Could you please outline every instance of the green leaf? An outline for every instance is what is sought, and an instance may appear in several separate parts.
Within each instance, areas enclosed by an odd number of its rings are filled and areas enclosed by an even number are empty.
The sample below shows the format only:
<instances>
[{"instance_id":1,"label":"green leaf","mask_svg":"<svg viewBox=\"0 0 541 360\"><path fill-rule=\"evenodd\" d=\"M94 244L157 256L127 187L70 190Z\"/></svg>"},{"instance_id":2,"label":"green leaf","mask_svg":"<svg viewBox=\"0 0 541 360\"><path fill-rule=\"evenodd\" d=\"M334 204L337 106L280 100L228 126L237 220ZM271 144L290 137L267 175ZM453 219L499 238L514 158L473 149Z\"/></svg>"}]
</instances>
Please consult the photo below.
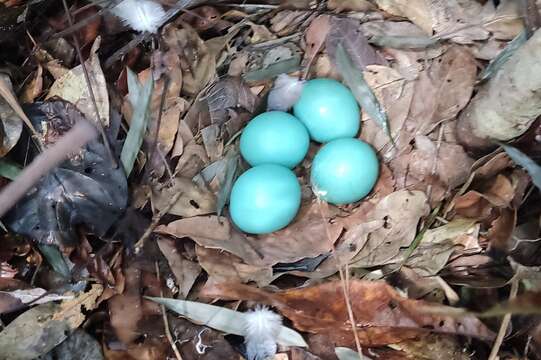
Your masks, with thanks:
<instances>
[{"instance_id":1,"label":"green leaf","mask_svg":"<svg viewBox=\"0 0 541 360\"><path fill-rule=\"evenodd\" d=\"M524 30L505 46L505 48L493 59L490 62L481 73L479 76L479 82L485 81L492 77L509 59L528 39L526 30Z\"/></svg>"},{"instance_id":2,"label":"green leaf","mask_svg":"<svg viewBox=\"0 0 541 360\"><path fill-rule=\"evenodd\" d=\"M41 244L37 244L40 251L51 266L55 272L67 278L71 277L70 276L70 271L61 252L60 251L57 246L51 245Z\"/></svg>"},{"instance_id":3,"label":"green leaf","mask_svg":"<svg viewBox=\"0 0 541 360\"><path fill-rule=\"evenodd\" d=\"M0 159L0 176L11 180L15 180L15 179L19 174L22 170L20 166L19 165L12 162L4 159Z\"/></svg>"},{"instance_id":4,"label":"green leaf","mask_svg":"<svg viewBox=\"0 0 541 360\"><path fill-rule=\"evenodd\" d=\"M378 100L365 80L361 70L356 69L342 44L340 43L337 47L335 56L338 70L347 85L364 111L382 128L389 137L392 144L394 145L394 141L391 136L387 116L385 112L381 107Z\"/></svg>"},{"instance_id":5,"label":"green leaf","mask_svg":"<svg viewBox=\"0 0 541 360\"><path fill-rule=\"evenodd\" d=\"M233 334L241 336L245 336L244 321L245 314L241 312L221 307L198 302L144 296L148 299L158 303L198 324L204 325L229 334ZM277 340L278 344L285 346L293 346L306 347L308 346L300 334L293 330L282 325Z\"/></svg>"},{"instance_id":6,"label":"green leaf","mask_svg":"<svg viewBox=\"0 0 541 360\"><path fill-rule=\"evenodd\" d=\"M528 173L532 179L532 181L537 188L541 190L541 166L539 165L526 155L519 150L511 146L501 143L500 144L512 160L517 164L524 168Z\"/></svg>"},{"instance_id":7,"label":"green leaf","mask_svg":"<svg viewBox=\"0 0 541 360\"><path fill-rule=\"evenodd\" d=\"M143 142L144 135L146 131L150 116L148 111L153 87L152 75L146 82L140 92L138 90L134 90L137 94L137 100L134 106L134 110L129 129L121 154L121 162L128 177L132 170L139 151ZM135 76L132 72L132 75L128 75L128 80L131 76L132 78L131 82L129 79L129 84L131 83L132 88L130 91L137 88Z\"/></svg>"}]
</instances>

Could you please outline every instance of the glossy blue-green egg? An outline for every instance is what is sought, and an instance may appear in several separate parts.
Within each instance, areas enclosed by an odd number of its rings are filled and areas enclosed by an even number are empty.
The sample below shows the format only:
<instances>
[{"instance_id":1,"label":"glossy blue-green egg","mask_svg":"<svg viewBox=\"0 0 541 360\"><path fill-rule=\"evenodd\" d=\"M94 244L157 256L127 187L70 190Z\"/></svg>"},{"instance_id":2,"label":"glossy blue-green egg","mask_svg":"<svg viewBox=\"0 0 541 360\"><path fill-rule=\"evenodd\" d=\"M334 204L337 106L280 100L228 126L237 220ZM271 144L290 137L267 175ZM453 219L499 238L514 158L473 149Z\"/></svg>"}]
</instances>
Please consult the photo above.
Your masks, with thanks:
<instances>
[{"instance_id":1,"label":"glossy blue-green egg","mask_svg":"<svg viewBox=\"0 0 541 360\"><path fill-rule=\"evenodd\" d=\"M312 139L320 143L328 142L335 139L349 137L355 137L359 130L360 126L360 109L354 96L348 88L336 80L322 78L308 81L303 87L300 98L294 106L294 115L305 124Z\"/></svg>"},{"instance_id":2,"label":"glossy blue-green egg","mask_svg":"<svg viewBox=\"0 0 541 360\"><path fill-rule=\"evenodd\" d=\"M290 169L282 166L271 164L264 164L252 168L243 173L234 184L231 192L229 208L231 217L236 226L245 232L255 234L266 234L284 228L294 219L299 209L301 201L301 189L298 179Z\"/></svg>"},{"instance_id":3,"label":"glossy blue-green egg","mask_svg":"<svg viewBox=\"0 0 541 360\"><path fill-rule=\"evenodd\" d=\"M313 160L311 172L311 183L313 191L319 198L333 204L348 204L359 200L366 196L372 189L377 181L379 170L379 164L377 156L373 148L365 142L352 138L344 138L332 141L322 146Z\"/></svg>"},{"instance_id":4,"label":"glossy blue-green egg","mask_svg":"<svg viewBox=\"0 0 541 360\"><path fill-rule=\"evenodd\" d=\"M243 131L240 140L240 151L243 157L250 165L255 166L263 164L275 164L284 166L289 168L293 168L303 160L307 153L309 146L310 138L307 130L303 123L295 117L285 112L279 111L270 111L259 115L250 121Z\"/></svg>"}]
</instances>

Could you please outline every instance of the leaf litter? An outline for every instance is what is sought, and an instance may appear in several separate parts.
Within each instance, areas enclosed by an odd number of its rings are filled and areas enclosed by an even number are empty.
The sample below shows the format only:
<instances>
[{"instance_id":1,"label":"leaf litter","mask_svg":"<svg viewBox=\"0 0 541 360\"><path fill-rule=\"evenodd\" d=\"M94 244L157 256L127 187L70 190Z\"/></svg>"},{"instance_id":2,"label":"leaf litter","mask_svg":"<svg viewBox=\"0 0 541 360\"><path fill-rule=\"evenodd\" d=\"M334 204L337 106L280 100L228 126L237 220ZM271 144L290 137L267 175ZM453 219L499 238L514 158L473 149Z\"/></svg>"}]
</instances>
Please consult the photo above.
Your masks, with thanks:
<instances>
[{"instance_id":1,"label":"leaf litter","mask_svg":"<svg viewBox=\"0 0 541 360\"><path fill-rule=\"evenodd\" d=\"M525 28L521 15L539 12L530 2L458 0L380 0L372 1L282 1L279 5L189 1L162 4L168 15L153 38L119 25L106 7L68 1L74 28L60 7L49 7L43 2L10 1L0 5L19 13L26 7L27 34L0 23L0 47L13 50L0 53L0 187L23 181L22 171L80 121L96 122L96 108L106 133L72 154L61 165L31 181L31 189L1 220L6 233L0 246L0 359L65 358L79 350L98 359L180 359L245 357L246 312L263 304L286 319L276 340L279 346L275 359L361 359L388 358L442 359L489 358L489 353L537 360L541 344L538 318L525 328L518 316L502 322L506 314L538 314L539 296L538 256L541 251L538 106L530 100L525 108L506 86L537 94L537 76L526 65L538 42L529 17ZM239 136L246 123L266 109L289 111L301 92L304 82L319 76L335 78L350 88L362 109L360 138L375 148L381 161L379 181L367 198L345 207L320 203L311 192L309 181L311 162L319 146L312 144L307 158L295 170L303 191L301 209L292 223L281 231L259 236L242 233L231 221L228 206L232 185L247 167L239 152ZM483 129L471 118L472 99L482 98L484 109L521 109L522 118L509 143L465 137L463 129ZM491 125L492 134L507 133L508 123ZM509 298L509 289L520 282L518 297ZM25 35L31 39L33 49L22 46ZM507 332L514 341L494 339ZM80 51L85 66L78 63Z\"/></svg>"}]
</instances>

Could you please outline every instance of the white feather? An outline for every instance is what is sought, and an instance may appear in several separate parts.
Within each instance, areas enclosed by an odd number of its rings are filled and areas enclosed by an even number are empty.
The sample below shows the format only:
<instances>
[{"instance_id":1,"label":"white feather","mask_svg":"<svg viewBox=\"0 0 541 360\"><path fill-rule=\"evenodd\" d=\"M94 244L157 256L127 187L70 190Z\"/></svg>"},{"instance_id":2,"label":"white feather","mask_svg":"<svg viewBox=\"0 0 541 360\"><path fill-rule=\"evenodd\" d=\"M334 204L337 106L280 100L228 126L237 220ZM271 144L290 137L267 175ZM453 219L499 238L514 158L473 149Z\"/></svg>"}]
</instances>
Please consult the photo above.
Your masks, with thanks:
<instances>
[{"instance_id":1,"label":"white feather","mask_svg":"<svg viewBox=\"0 0 541 360\"><path fill-rule=\"evenodd\" d=\"M288 111L298 100L301 94L305 81L300 80L295 77L292 77L286 74L280 74L275 81L272 89L269 93L267 104L267 111L275 110L282 111Z\"/></svg>"},{"instance_id":2,"label":"white feather","mask_svg":"<svg viewBox=\"0 0 541 360\"><path fill-rule=\"evenodd\" d=\"M263 360L271 358L276 354L277 349L276 340L281 328L282 322L281 316L265 307L258 306L256 309L245 313L244 321L245 333L245 340L247 356L247 360Z\"/></svg>"},{"instance_id":3,"label":"white feather","mask_svg":"<svg viewBox=\"0 0 541 360\"><path fill-rule=\"evenodd\" d=\"M125 23L135 30L141 32L147 31L148 32L155 33L162 24L166 14L162 6L154 1L148 0L124 0L112 9L112 13L121 19Z\"/></svg>"}]
</instances>

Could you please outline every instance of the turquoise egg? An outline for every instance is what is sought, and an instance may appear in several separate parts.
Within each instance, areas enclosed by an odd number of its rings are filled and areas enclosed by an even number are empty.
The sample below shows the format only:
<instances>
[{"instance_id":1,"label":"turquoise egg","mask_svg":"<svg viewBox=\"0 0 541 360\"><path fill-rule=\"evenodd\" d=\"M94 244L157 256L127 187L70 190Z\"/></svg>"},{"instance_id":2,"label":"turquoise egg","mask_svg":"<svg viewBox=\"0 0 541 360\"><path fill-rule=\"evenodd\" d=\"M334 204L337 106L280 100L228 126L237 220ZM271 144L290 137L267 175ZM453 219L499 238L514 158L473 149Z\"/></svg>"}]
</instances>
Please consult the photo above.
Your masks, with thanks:
<instances>
[{"instance_id":1,"label":"turquoise egg","mask_svg":"<svg viewBox=\"0 0 541 360\"><path fill-rule=\"evenodd\" d=\"M305 124L312 139L321 143L328 142L335 139L347 137L355 137L359 130L360 126L360 109L354 96L348 88L336 80L322 78L308 81L303 87L300 98L294 106L294 115Z\"/></svg>"},{"instance_id":2,"label":"turquoise egg","mask_svg":"<svg viewBox=\"0 0 541 360\"><path fill-rule=\"evenodd\" d=\"M271 164L255 166L243 173L234 184L231 192L229 209L231 217L236 226L245 232L255 234L266 234L284 228L294 219L299 209L301 201L301 188L297 178L291 170L282 166Z\"/></svg>"},{"instance_id":3,"label":"turquoise egg","mask_svg":"<svg viewBox=\"0 0 541 360\"><path fill-rule=\"evenodd\" d=\"M361 199L367 195L372 189L377 181L379 170L379 163L374 149L366 143L357 139L349 138L345 138L332 141L322 146L313 160L311 172L311 183L313 191L319 198L333 204L345 204L352 203Z\"/></svg>"},{"instance_id":4,"label":"turquoise egg","mask_svg":"<svg viewBox=\"0 0 541 360\"><path fill-rule=\"evenodd\" d=\"M263 164L275 164L282 165L289 168L293 168L301 162L307 154L310 140L308 132L303 123L293 116L285 112L277 111L270 111L259 115L250 121L243 131L240 140L240 151L243 157L250 165L255 166Z\"/></svg>"}]
</instances>

